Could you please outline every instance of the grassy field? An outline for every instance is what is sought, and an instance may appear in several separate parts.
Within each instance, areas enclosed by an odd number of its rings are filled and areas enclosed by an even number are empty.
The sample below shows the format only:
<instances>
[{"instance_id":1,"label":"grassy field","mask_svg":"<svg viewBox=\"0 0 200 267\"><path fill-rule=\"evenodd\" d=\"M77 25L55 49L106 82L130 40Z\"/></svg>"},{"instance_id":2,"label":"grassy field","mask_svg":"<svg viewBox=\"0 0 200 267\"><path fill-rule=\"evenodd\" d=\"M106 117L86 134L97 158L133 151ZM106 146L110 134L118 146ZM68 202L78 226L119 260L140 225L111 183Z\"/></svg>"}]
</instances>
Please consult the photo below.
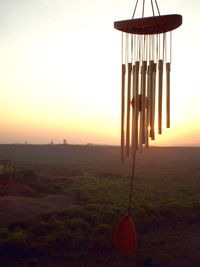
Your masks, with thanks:
<instances>
[{"instance_id":1,"label":"grassy field","mask_svg":"<svg viewBox=\"0 0 200 267\"><path fill-rule=\"evenodd\" d=\"M136 266L156 267L200 266L200 226L199 222L200 212L200 148L183 148L179 147L165 148L150 148L141 154L137 154L132 214L138 237L138 248L135 256L124 257L117 255L112 246L112 240L114 229L118 221L126 214L130 181L131 162L121 165L118 147L58 145L46 146L18 145L0 145L0 152L1 167L0 184L0 266L5 267L42 266L47 267L56 266L60 267L65 266L106 266L121 267Z\"/></svg>"}]
</instances>

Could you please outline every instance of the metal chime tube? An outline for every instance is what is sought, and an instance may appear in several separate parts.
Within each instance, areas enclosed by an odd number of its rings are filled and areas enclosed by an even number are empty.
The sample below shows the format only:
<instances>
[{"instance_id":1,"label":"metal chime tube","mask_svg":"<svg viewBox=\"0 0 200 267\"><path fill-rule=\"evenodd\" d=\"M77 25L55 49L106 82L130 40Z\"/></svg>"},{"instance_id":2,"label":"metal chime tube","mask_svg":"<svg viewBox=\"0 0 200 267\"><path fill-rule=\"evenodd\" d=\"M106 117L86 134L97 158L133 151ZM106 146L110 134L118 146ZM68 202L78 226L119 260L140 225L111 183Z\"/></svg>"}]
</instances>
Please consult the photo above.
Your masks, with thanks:
<instances>
[{"instance_id":1,"label":"metal chime tube","mask_svg":"<svg viewBox=\"0 0 200 267\"><path fill-rule=\"evenodd\" d=\"M134 136L133 151L136 151L138 148L138 120L139 104L139 100L138 102L139 96L139 91L138 93L139 85L139 61L136 61L135 64L135 69L134 86L134 110L133 114L134 118L133 132Z\"/></svg>"},{"instance_id":2,"label":"metal chime tube","mask_svg":"<svg viewBox=\"0 0 200 267\"><path fill-rule=\"evenodd\" d=\"M159 60L158 71L159 69L159 80L158 97L158 133L161 134L162 134L162 104L163 88L163 60Z\"/></svg>"},{"instance_id":3,"label":"metal chime tube","mask_svg":"<svg viewBox=\"0 0 200 267\"><path fill-rule=\"evenodd\" d=\"M170 70L171 68L170 63L166 63L166 127L169 128L170 128Z\"/></svg>"},{"instance_id":4,"label":"metal chime tube","mask_svg":"<svg viewBox=\"0 0 200 267\"><path fill-rule=\"evenodd\" d=\"M153 83L152 94L152 101L153 105L152 110L152 130L153 128L152 133L152 140L155 140L155 118L156 102L156 70L157 66L155 62L153 65L153 80L152 85Z\"/></svg>"},{"instance_id":5,"label":"metal chime tube","mask_svg":"<svg viewBox=\"0 0 200 267\"><path fill-rule=\"evenodd\" d=\"M141 103L140 112L140 146L140 151L142 151L142 145L145 144L145 118L146 94L146 75L147 61L143 61L142 63L141 70L141 90L140 105Z\"/></svg>"},{"instance_id":6,"label":"metal chime tube","mask_svg":"<svg viewBox=\"0 0 200 267\"><path fill-rule=\"evenodd\" d=\"M154 108L153 104L155 103L153 103L154 97L154 84L153 80L154 68L154 61L152 60L150 60L149 71L149 80L148 78L149 86L149 109L150 125L150 135L151 139L154 139L154 125L153 121L154 113Z\"/></svg>"},{"instance_id":7,"label":"metal chime tube","mask_svg":"<svg viewBox=\"0 0 200 267\"><path fill-rule=\"evenodd\" d=\"M132 141L132 157L134 154L134 123L135 119L134 115L135 105L135 65L133 65L132 68L132 98L131 102L132 108L132 133L131 131L132 135L131 139Z\"/></svg>"},{"instance_id":8,"label":"metal chime tube","mask_svg":"<svg viewBox=\"0 0 200 267\"><path fill-rule=\"evenodd\" d=\"M132 63L128 63L128 72L127 89L127 114L126 131L126 156L129 156L130 142L130 112L131 96L131 77L132 67Z\"/></svg>"},{"instance_id":9,"label":"metal chime tube","mask_svg":"<svg viewBox=\"0 0 200 267\"><path fill-rule=\"evenodd\" d=\"M145 121L146 115L145 117L146 113L146 77L147 65L147 61L143 61L143 65L142 82L142 126L143 132L142 139L142 143L145 144Z\"/></svg>"},{"instance_id":10,"label":"metal chime tube","mask_svg":"<svg viewBox=\"0 0 200 267\"><path fill-rule=\"evenodd\" d=\"M169 58L167 63L166 64L166 127L169 128L170 128L170 75L171 67L172 53L171 55L172 51L172 32L170 32L170 41L169 54ZM166 59L167 62L167 44L165 47Z\"/></svg>"},{"instance_id":11,"label":"metal chime tube","mask_svg":"<svg viewBox=\"0 0 200 267\"><path fill-rule=\"evenodd\" d=\"M139 104L139 112L138 114L139 118L138 116L139 122L139 127L138 129L139 133L138 144L139 152L142 152L142 113L141 115L142 111L142 74L143 70L142 70L143 68L141 64L140 79L140 90L138 98Z\"/></svg>"},{"instance_id":12,"label":"metal chime tube","mask_svg":"<svg viewBox=\"0 0 200 267\"><path fill-rule=\"evenodd\" d=\"M124 144L125 142L124 143L125 135L125 122L124 124L125 116L125 78L126 68L125 64L122 64L122 76L121 93L121 158L123 163L124 161Z\"/></svg>"},{"instance_id":13,"label":"metal chime tube","mask_svg":"<svg viewBox=\"0 0 200 267\"><path fill-rule=\"evenodd\" d=\"M158 65L159 71L159 88L158 105L158 133L161 134L162 134L162 110L163 88L163 67L165 60L166 56L166 33L163 33L163 51L162 49L163 56L163 60L159 60L159 67Z\"/></svg>"},{"instance_id":14,"label":"metal chime tube","mask_svg":"<svg viewBox=\"0 0 200 267\"><path fill-rule=\"evenodd\" d=\"M149 144L149 124L150 120L149 107L149 101L150 89L149 76L150 78L149 72L150 74L149 67L148 65L147 70L147 92L146 105L146 109L145 124L145 147L148 148Z\"/></svg>"}]
</instances>

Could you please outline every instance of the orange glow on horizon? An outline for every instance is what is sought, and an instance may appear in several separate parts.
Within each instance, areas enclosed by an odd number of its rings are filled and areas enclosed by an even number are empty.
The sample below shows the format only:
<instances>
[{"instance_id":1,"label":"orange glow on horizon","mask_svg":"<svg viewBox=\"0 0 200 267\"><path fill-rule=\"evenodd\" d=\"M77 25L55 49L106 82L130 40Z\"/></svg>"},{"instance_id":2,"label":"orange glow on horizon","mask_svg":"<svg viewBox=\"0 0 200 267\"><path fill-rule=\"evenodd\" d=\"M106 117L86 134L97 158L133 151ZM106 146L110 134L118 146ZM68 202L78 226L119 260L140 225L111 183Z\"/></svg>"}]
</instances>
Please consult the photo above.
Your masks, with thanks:
<instances>
[{"instance_id":1,"label":"orange glow on horizon","mask_svg":"<svg viewBox=\"0 0 200 267\"><path fill-rule=\"evenodd\" d=\"M48 143L52 138L57 143L66 138L69 143L88 143L120 145L120 123L121 87L120 56L121 34L113 28L113 21L130 16L132 7L121 0L116 4L115 0L94 2L90 1L71 1L51 0L51 4L44 0L34 2L22 0L11 4L7 0L2 7L0 18L3 22L0 26L1 31L0 42L0 108L1 127L0 136L0 143ZM168 13L180 12L183 16L183 26L175 31L173 35L173 50L171 80L171 129L163 129L163 136L156 135L156 140L151 142L151 145L200 145L200 114L199 103L200 95L197 54L200 44L200 38L191 30L198 27L199 21L198 6L200 9L200 4L192 1L189 8L185 5L162 3L163 9Z\"/></svg>"}]
</instances>

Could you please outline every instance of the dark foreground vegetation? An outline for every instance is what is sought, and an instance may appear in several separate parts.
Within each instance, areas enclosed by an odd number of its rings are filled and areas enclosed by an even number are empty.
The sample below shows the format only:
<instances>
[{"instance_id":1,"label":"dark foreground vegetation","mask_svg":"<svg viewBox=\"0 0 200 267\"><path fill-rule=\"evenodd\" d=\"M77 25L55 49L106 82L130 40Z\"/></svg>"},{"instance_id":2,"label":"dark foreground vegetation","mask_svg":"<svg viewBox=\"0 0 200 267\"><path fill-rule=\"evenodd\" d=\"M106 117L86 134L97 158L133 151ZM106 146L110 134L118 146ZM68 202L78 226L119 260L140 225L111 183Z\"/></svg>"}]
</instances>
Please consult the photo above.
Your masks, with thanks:
<instances>
[{"instance_id":1,"label":"dark foreground vegetation","mask_svg":"<svg viewBox=\"0 0 200 267\"><path fill-rule=\"evenodd\" d=\"M119 161L119 148L111 147L57 146L0 146L1 150L0 155L1 160L0 167L0 267L26 267L39 266L43 267L113 266L120 267L137 266L156 267L200 266L200 226L199 222L200 214L200 148L153 148L137 156L132 214L138 235L138 248L136 256L120 256L113 250L112 241L114 229L118 221L126 214L130 180L130 162L122 168Z\"/></svg>"}]
</instances>

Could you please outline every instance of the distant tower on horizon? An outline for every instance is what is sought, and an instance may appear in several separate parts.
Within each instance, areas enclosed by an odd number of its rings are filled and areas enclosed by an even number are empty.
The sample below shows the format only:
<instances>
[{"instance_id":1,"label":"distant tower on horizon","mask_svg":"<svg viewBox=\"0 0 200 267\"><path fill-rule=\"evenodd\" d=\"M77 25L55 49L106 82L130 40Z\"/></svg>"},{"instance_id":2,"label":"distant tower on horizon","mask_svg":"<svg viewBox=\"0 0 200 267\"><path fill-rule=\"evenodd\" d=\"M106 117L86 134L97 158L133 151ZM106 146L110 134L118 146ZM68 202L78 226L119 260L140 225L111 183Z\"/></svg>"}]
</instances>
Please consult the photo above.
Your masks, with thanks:
<instances>
[{"instance_id":1,"label":"distant tower on horizon","mask_svg":"<svg viewBox=\"0 0 200 267\"><path fill-rule=\"evenodd\" d=\"M67 143L67 139L63 139L63 145L66 145Z\"/></svg>"},{"instance_id":2,"label":"distant tower on horizon","mask_svg":"<svg viewBox=\"0 0 200 267\"><path fill-rule=\"evenodd\" d=\"M51 139L51 143L49 144L53 145L53 139Z\"/></svg>"}]
</instances>

